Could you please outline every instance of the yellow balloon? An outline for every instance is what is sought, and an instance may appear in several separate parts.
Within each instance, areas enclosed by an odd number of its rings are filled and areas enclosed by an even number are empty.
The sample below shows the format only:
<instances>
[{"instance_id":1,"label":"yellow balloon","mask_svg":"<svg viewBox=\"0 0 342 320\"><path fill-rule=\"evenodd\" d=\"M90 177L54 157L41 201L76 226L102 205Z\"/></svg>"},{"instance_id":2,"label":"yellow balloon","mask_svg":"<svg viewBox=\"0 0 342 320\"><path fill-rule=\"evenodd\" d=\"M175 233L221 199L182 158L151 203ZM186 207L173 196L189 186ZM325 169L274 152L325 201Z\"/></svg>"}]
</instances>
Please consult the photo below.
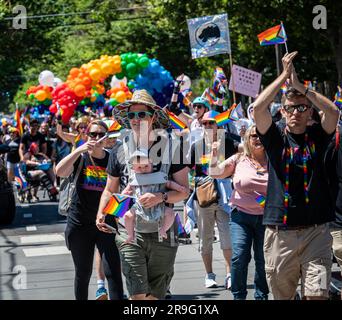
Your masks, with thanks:
<instances>
[{"instance_id":1,"label":"yellow balloon","mask_svg":"<svg viewBox=\"0 0 342 320\"><path fill-rule=\"evenodd\" d=\"M123 103L126 99L126 94L125 92L120 90L120 91L117 92L115 96L115 98L119 103Z\"/></svg>"},{"instance_id":2,"label":"yellow balloon","mask_svg":"<svg viewBox=\"0 0 342 320\"><path fill-rule=\"evenodd\" d=\"M44 101L47 97L47 93L43 90L38 90L35 94L35 98L39 101Z\"/></svg>"},{"instance_id":3,"label":"yellow balloon","mask_svg":"<svg viewBox=\"0 0 342 320\"><path fill-rule=\"evenodd\" d=\"M90 78L95 81L98 81L100 79L101 75L100 71L99 70L94 68L95 69L91 69L89 73Z\"/></svg>"}]
</instances>

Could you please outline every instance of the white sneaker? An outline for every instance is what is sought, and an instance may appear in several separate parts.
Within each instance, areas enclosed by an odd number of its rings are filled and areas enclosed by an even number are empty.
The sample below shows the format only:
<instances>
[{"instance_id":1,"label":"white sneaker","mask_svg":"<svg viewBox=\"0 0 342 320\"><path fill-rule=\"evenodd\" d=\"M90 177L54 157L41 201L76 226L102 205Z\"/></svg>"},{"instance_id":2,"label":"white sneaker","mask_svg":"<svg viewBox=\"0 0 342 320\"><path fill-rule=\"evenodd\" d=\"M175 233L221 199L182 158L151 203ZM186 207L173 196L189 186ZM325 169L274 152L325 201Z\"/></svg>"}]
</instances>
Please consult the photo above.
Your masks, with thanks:
<instances>
[{"instance_id":1,"label":"white sneaker","mask_svg":"<svg viewBox=\"0 0 342 320\"><path fill-rule=\"evenodd\" d=\"M227 276L225 278L225 289L227 290L231 290L231 274L227 274Z\"/></svg>"},{"instance_id":2,"label":"white sneaker","mask_svg":"<svg viewBox=\"0 0 342 320\"><path fill-rule=\"evenodd\" d=\"M208 288L213 288L217 287L217 282L215 281L216 277L217 276L213 273L208 273L205 278L205 287Z\"/></svg>"}]
</instances>

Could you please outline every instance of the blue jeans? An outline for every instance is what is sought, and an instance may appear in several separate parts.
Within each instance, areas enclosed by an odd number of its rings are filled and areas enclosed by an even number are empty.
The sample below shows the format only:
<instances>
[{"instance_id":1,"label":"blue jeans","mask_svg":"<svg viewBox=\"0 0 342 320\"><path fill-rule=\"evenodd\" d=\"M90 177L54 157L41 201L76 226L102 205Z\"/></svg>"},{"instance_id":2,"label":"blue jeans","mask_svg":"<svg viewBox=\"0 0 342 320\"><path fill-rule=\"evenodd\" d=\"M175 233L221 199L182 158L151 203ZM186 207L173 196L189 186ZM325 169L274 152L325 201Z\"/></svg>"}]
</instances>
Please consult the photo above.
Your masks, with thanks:
<instances>
[{"instance_id":1,"label":"blue jeans","mask_svg":"<svg viewBox=\"0 0 342 320\"><path fill-rule=\"evenodd\" d=\"M254 286L255 290L254 296L256 300L267 300L269 292L265 272L265 264L263 248L265 228L262 224L263 215L254 215L242 212L236 209L232 211L230 225L232 248L233 249L232 258L231 274L232 286L231 290L235 300L245 300L247 295L247 283L248 265L251 259L251 248L253 243L255 266Z\"/></svg>"}]
</instances>

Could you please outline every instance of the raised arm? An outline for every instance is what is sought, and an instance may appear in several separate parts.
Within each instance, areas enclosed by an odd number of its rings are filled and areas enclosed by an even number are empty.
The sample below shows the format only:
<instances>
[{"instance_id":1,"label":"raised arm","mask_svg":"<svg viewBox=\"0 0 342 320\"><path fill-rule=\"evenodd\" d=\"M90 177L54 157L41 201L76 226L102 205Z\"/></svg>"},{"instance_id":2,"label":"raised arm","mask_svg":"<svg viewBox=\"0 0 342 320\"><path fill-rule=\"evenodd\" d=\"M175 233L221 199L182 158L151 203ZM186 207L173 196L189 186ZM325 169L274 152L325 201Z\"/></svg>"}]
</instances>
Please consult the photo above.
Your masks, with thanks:
<instances>
[{"instance_id":1,"label":"raised arm","mask_svg":"<svg viewBox=\"0 0 342 320\"><path fill-rule=\"evenodd\" d=\"M56 127L57 129L57 135L62 139L65 141L74 145L75 144L75 140L77 136L76 134L63 132L62 127L61 125L57 123Z\"/></svg>"},{"instance_id":2,"label":"raised arm","mask_svg":"<svg viewBox=\"0 0 342 320\"><path fill-rule=\"evenodd\" d=\"M260 94L254 103L254 117L257 129L261 134L265 134L271 126L272 122L272 116L270 111L268 107L274 99L281 87L289 77L290 77L293 65L292 66L292 61L297 54L297 52L294 52L287 54L282 58L283 72L263 91Z\"/></svg>"},{"instance_id":3,"label":"raised arm","mask_svg":"<svg viewBox=\"0 0 342 320\"><path fill-rule=\"evenodd\" d=\"M294 66L290 78L290 85L295 89L304 95L306 95L307 99L321 111L323 112L321 119L322 128L324 129L327 134L331 134L335 131L337 123L339 117L339 113L338 109L333 102L321 94L315 91L308 89L299 81Z\"/></svg>"},{"instance_id":4,"label":"raised arm","mask_svg":"<svg viewBox=\"0 0 342 320\"><path fill-rule=\"evenodd\" d=\"M214 142L212 146L212 150L210 162L209 167L209 174L212 178L219 179L223 179L229 177L233 175L235 171L236 161L235 162L236 156L235 154L221 163L218 163L217 156L217 142Z\"/></svg>"}]
</instances>

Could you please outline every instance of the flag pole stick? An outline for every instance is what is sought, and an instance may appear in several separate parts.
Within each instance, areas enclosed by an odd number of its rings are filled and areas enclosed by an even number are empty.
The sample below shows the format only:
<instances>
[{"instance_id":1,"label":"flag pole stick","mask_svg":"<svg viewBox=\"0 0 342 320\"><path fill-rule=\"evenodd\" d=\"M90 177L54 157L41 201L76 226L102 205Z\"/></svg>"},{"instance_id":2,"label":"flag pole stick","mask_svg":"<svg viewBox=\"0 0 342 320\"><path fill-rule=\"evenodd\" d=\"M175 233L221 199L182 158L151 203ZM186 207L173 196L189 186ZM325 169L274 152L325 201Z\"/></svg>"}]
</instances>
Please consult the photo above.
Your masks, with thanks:
<instances>
[{"instance_id":1,"label":"flag pole stick","mask_svg":"<svg viewBox=\"0 0 342 320\"><path fill-rule=\"evenodd\" d=\"M235 87L234 75L233 74L233 70L232 57L231 52L229 55L231 76L232 80L233 92L233 99L235 105L236 103Z\"/></svg>"},{"instance_id":2,"label":"flag pole stick","mask_svg":"<svg viewBox=\"0 0 342 320\"><path fill-rule=\"evenodd\" d=\"M287 41L284 42L285 45L286 53L288 53Z\"/></svg>"}]
</instances>

